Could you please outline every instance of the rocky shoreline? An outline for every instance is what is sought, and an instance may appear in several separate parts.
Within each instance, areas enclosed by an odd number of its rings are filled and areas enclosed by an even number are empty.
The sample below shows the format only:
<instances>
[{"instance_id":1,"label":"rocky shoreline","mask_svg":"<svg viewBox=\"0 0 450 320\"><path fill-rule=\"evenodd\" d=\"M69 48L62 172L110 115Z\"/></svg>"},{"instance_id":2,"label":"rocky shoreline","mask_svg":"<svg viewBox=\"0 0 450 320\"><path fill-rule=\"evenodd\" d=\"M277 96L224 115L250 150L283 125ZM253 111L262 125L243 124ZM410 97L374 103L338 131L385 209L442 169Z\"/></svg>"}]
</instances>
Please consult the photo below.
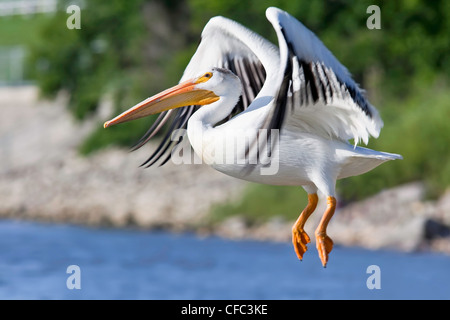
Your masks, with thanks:
<instances>
[{"instance_id":1,"label":"rocky shoreline","mask_svg":"<svg viewBox=\"0 0 450 320\"><path fill-rule=\"evenodd\" d=\"M3 115L0 120L0 218L36 220L60 223L72 223L93 226L125 227L130 226L149 229L165 229L173 231L193 231L202 234L213 234L232 239L254 239L276 241L290 241L292 222L277 217L262 225L248 225L240 216L232 217L216 225L206 223L210 207L216 203L235 200L246 185L246 182L228 177L204 165L178 166L170 163L164 166L147 169L138 168L150 151L149 147L132 153L117 148L101 151L87 158L77 155L77 146L92 129L108 117L109 108L106 102L98 116L87 123L76 123L64 108L65 99L63 95L54 101L38 101L38 90L32 86L11 88L0 88L0 105ZM368 199L339 209L329 226L329 234L336 244L365 247L373 249L390 248L407 251L429 249L450 254L450 190L437 201L426 201L423 183L415 182L382 192ZM306 230L311 236L324 208L322 200L319 207L306 226Z\"/></svg>"}]
</instances>

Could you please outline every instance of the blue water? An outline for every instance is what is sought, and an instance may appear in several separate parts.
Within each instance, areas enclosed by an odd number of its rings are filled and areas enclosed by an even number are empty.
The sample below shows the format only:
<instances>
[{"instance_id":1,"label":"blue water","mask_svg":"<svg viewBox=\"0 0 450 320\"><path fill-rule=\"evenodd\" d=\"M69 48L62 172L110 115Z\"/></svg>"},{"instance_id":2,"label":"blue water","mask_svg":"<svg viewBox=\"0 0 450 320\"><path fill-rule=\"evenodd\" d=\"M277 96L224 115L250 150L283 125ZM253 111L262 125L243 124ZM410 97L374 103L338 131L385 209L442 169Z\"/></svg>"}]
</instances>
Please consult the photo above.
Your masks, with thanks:
<instances>
[{"instance_id":1,"label":"blue water","mask_svg":"<svg viewBox=\"0 0 450 320\"><path fill-rule=\"evenodd\" d=\"M357 248L335 247L331 254L327 269L322 268L315 247L311 245L302 262L298 261L290 244L249 241L231 241L213 237L202 238L194 235L131 230L97 229L65 225L54 225L12 221L0 221L0 299L327 299L450 299L450 256L431 253L402 253L390 251L371 251ZM68 265L78 265L80 269L79 280L82 289L68 289L66 283L71 274L66 273ZM380 289L368 289L366 282L371 274L365 273L370 265L378 265Z\"/></svg>"}]
</instances>

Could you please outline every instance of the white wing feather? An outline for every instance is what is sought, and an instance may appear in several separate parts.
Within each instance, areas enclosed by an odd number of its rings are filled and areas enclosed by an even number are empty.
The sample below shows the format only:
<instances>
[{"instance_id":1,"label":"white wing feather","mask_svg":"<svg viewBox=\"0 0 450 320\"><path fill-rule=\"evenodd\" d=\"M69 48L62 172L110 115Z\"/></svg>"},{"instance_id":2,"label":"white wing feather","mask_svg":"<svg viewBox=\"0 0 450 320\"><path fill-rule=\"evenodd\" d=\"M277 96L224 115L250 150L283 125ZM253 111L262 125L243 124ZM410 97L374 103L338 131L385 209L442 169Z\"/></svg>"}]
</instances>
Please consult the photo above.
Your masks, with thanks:
<instances>
[{"instance_id":1,"label":"white wing feather","mask_svg":"<svg viewBox=\"0 0 450 320\"><path fill-rule=\"evenodd\" d=\"M267 9L266 16L273 25L278 37L280 53L280 69L283 73L290 62L292 67L292 87L291 94L296 95L311 96L311 89L302 77L303 70L301 70L299 61L310 65L316 84L322 85L321 90L325 91L324 95L321 91L318 99L312 103L311 99L307 102L294 106L294 113L287 117L286 126L293 126L299 129L331 138L336 138L342 140L354 139L356 144L361 140L367 144L370 135L378 138L383 123L377 111L364 97L362 91L352 79L348 71L313 33L297 20L287 13L279 9L271 7Z\"/></svg>"},{"instance_id":2,"label":"white wing feather","mask_svg":"<svg viewBox=\"0 0 450 320\"><path fill-rule=\"evenodd\" d=\"M214 67L223 67L224 61L227 57L234 59L247 59L251 61L260 61L268 75L276 72L279 65L279 58L278 49L271 43L256 33L234 21L220 16L212 18L203 29L201 41L197 50L191 59L183 74L181 82L191 77L197 76L202 72Z\"/></svg>"}]
</instances>

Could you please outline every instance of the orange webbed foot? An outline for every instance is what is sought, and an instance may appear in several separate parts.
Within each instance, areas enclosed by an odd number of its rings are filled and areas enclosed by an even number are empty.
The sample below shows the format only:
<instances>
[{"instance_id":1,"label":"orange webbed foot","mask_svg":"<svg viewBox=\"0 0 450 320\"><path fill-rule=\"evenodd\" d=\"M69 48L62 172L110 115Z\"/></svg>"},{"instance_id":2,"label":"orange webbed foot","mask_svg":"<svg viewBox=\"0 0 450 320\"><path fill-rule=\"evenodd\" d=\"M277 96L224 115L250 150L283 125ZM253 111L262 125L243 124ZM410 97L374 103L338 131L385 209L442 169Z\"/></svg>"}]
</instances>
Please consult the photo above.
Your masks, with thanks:
<instances>
[{"instance_id":1,"label":"orange webbed foot","mask_svg":"<svg viewBox=\"0 0 450 320\"><path fill-rule=\"evenodd\" d=\"M316 193L311 193L313 194L308 194L308 203L306 207L302 212L294 225L292 229L292 240L294 248L298 258L302 261L304 253L307 251L307 244L310 243L310 238L303 228L306 222L309 217L314 211L317 205L318 201L318 197Z\"/></svg>"},{"instance_id":2,"label":"orange webbed foot","mask_svg":"<svg viewBox=\"0 0 450 320\"><path fill-rule=\"evenodd\" d=\"M297 257L301 260L303 259L303 255L307 250L307 244L310 243L310 238L306 232L302 229L293 229L292 232L292 240Z\"/></svg>"},{"instance_id":3,"label":"orange webbed foot","mask_svg":"<svg viewBox=\"0 0 450 320\"><path fill-rule=\"evenodd\" d=\"M328 260L328 256L329 254L332 250L333 246L333 242L331 238L325 233L319 233L317 234L316 235L316 245L323 267L326 267Z\"/></svg>"}]
</instances>

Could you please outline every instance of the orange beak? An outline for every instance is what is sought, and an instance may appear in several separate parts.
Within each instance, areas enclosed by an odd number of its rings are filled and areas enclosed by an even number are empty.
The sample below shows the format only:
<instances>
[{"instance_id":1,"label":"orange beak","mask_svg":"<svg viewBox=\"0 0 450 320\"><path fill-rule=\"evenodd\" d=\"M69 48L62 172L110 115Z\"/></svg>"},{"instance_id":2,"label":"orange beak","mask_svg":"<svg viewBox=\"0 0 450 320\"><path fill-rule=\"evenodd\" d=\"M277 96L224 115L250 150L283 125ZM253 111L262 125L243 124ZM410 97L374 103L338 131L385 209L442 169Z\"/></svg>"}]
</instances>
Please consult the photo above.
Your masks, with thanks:
<instances>
[{"instance_id":1,"label":"orange beak","mask_svg":"<svg viewBox=\"0 0 450 320\"><path fill-rule=\"evenodd\" d=\"M111 120L104 123L104 128L120 123L140 118L172 109L192 105L204 105L212 103L220 99L213 91L195 88L200 81L188 80L151 97L139 103Z\"/></svg>"}]
</instances>

